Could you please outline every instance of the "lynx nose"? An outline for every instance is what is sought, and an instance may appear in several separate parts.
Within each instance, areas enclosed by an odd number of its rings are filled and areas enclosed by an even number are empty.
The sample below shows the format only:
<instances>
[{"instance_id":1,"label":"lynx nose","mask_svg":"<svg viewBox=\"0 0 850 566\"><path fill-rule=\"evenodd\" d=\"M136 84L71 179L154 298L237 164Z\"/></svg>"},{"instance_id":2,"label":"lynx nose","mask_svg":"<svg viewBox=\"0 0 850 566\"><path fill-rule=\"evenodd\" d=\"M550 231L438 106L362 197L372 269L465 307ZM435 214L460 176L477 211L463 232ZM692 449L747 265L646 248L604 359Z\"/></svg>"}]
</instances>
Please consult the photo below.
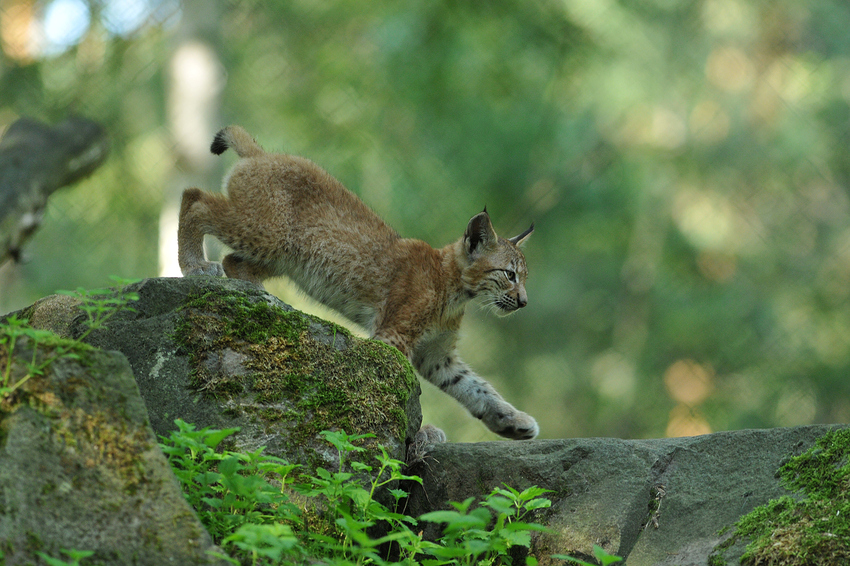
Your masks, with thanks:
<instances>
[{"instance_id":1,"label":"lynx nose","mask_svg":"<svg viewBox=\"0 0 850 566\"><path fill-rule=\"evenodd\" d=\"M526 306L528 301L527 302L527 298L524 294L519 296L517 300L518 308L521 308Z\"/></svg>"}]
</instances>

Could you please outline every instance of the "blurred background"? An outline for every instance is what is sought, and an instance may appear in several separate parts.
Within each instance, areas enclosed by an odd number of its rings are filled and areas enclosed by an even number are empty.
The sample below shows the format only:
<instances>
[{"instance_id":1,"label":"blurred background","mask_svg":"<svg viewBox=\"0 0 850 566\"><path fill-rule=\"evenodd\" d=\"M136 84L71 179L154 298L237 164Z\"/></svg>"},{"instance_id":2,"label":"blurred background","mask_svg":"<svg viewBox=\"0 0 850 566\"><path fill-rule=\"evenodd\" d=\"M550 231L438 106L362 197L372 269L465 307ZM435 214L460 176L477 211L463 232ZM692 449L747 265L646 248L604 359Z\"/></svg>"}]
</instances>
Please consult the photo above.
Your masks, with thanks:
<instances>
[{"instance_id":1,"label":"blurred background","mask_svg":"<svg viewBox=\"0 0 850 566\"><path fill-rule=\"evenodd\" d=\"M461 236L469 218L487 205L499 234L512 237L534 221L537 229L527 245L529 307L500 319L472 306L464 323L460 354L510 401L539 419L542 438L601 436L635 438L691 435L723 430L850 421L850 5L844 0L501 0L469 4L446 1L256 0L209 2L197 0L0 0L0 131L25 114L54 124L73 113L100 121L111 133L110 159L90 179L52 195L43 226L25 249L28 262L0 267L0 313L21 308L58 289L106 286L110 274L132 279L176 274L176 211L181 190L190 184L216 191L234 156L213 157L207 149L216 130L229 123L241 123L268 149L306 155L331 172L403 234L441 247ZM423 382L424 419L445 429L454 442L496 439L445 395ZM266 288L297 307L328 316L284 282L269 282ZM211 254L224 252L210 240Z\"/></svg>"}]
</instances>

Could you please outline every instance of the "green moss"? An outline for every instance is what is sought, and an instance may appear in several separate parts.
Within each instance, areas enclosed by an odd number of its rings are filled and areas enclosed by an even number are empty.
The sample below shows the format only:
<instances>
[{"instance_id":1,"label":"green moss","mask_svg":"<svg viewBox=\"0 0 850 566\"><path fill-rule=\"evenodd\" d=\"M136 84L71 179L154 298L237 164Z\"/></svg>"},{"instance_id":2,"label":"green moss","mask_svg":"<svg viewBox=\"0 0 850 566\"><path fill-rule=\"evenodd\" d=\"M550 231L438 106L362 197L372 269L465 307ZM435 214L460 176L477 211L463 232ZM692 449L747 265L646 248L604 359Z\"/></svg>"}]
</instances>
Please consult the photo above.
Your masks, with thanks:
<instances>
[{"instance_id":1,"label":"green moss","mask_svg":"<svg viewBox=\"0 0 850 566\"><path fill-rule=\"evenodd\" d=\"M15 411L17 407L23 404L32 406L41 412L50 413L52 404L51 400L57 397L52 393L47 394L50 386L44 375L50 373L53 365L63 358L74 359L80 366L89 367L94 363L96 349L86 344L60 337L50 332L30 329L26 335L18 338L11 364L10 384L25 383L9 395L0 396L0 412L10 413ZM64 381L57 390L62 396L73 395L74 390L80 386L79 381L72 378ZM7 366L9 354L8 348L0 347L0 366L4 371ZM38 370L33 372L33 366Z\"/></svg>"},{"instance_id":2,"label":"green moss","mask_svg":"<svg viewBox=\"0 0 850 566\"><path fill-rule=\"evenodd\" d=\"M719 549L721 553L739 539L751 540L741 560L742 564L801 565L842 565L850 563L850 428L829 432L805 453L792 459L779 469L779 478L788 489L799 492L797 497L786 496L759 507L738 521L732 538Z\"/></svg>"},{"instance_id":3,"label":"green moss","mask_svg":"<svg viewBox=\"0 0 850 566\"><path fill-rule=\"evenodd\" d=\"M347 329L297 311L287 311L268 303L262 294L239 293L223 294L219 292L190 297L182 311L182 320L177 326L173 337L188 356L192 370L192 386L222 402L231 401L247 416L256 421L286 423L292 443L303 444L322 430L342 429L351 434L369 433L390 421L402 442L407 428L405 407L416 379L408 362L398 350L380 342L353 338ZM216 368L220 357L227 351L244 367L243 375L226 374Z\"/></svg>"}]
</instances>

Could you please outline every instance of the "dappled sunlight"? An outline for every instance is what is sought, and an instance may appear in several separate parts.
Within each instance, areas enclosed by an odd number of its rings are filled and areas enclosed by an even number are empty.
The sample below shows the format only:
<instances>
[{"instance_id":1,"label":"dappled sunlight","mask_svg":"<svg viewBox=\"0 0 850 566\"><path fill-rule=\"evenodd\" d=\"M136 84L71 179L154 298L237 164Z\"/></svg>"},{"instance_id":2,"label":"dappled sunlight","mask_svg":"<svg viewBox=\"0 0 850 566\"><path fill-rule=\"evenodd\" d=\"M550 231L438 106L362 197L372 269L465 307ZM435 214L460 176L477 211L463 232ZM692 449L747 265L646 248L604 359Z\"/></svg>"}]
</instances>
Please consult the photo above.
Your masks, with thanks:
<instances>
[{"instance_id":1,"label":"dappled sunlight","mask_svg":"<svg viewBox=\"0 0 850 566\"><path fill-rule=\"evenodd\" d=\"M713 144L718 143L726 139L729 134L731 121L727 112L715 100L709 99L699 101L695 105L689 116L689 129L694 139L699 142L709 144Z\"/></svg>"},{"instance_id":2,"label":"dappled sunlight","mask_svg":"<svg viewBox=\"0 0 850 566\"><path fill-rule=\"evenodd\" d=\"M753 83L755 72L753 64L742 50L735 47L718 47L709 55L706 65L706 75L710 82L721 90L731 93L737 93L747 90Z\"/></svg>"},{"instance_id":3,"label":"dappled sunlight","mask_svg":"<svg viewBox=\"0 0 850 566\"><path fill-rule=\"evenodd\" d=\"M625 404L630 404L634 401L637 384L634 365L619 353L613 350L609 350L598 357L593 363L591 367L592 382L600 395L612 401Z\"/></svg>"},{"instance_id":4,"label":"dappled sunlight","mask_svg":"<svg viewBox=\"0 0 850 566\"><path fill-rule=\"evenodd\" d=\"M779 393L776 405L776 418L781 426L798 426L813 423L817 413L817 401L816 394L809 384L802 382L787 384Z\"/></svg>"},{"instance_id":5,"label":"dappled sunlight","mask_svg":"<svg viewBox=\"0 0 850 566\"><path fill-rule=\"evenodd\" d=\"M722 249L730 244L734 223L732 207L725 196L714 192L697 190L685 188L677 194L673 206L673 218L680 230L698 248Z\"/></svg>"},{"instance_id":6,"label":"dappled sunlight","mask_svg":"<svg viewBox=\"0 0 850 566\"><path fill-rule=\"evenodd\" d=\"M116 37L128 37L147 24L175 26L180 19L181 7L179 0L107 0L97 4L96 14L92 14L91 3L83 0L55 0L40 2L33 0L6 0L1 3L0 34L3 50L8 57L24 62L30 62L40 57L55 57L79 45L84 45L96 28Z\"/></svg>"},{"instance_id":7,"label":"dappled sunlight","mask_svg":"<svg viewBox=\"0 0 850 566\"><path fill-rule=\"evenodd\" d=\"M35 7L33 1L19 0L12 2L6 2L2 4L2 18L0 18L0 38L4 52L8 57L25 63L33 60L37 54L37 31L33 24Z\"/></svg>"},{"instance_id":8,"label":"dappled sunlight","mask_svg":"<svg viewBox=\"0 0 850 566\"><path fill-rule=\"evenodd\" d=\"M708 31L720 37L731 36L743 39L752 37L757 27L757 9L752 3L742 0L706 0L702 5L702 19Z\"/></svg>"},{"instance_id":9,"label":"dappled sunlight","mask_svg":"<svg viewBox=\"0 0 850 566\"><path fill-rule=\"evenodd\" d=\"M664 383L668 394L678 404L671 410L665 433L669 437L695 436L702 434L707 434L713 431L703 411L699 406L707 400L714 390L715 373L710 366L698 363L689 359L675 361L664 373Z\"/></svg>"},{"instance_id":10,"label":"dappled sunlight","mask_svg":"<svg viewBox=\"0 0 850 566\"><path fill-rule=\"evenodd\" d=\"M695 410L683 404L678 404L670 413L665 435L670 438L696 436L714 432L704 416L697 410Z\"/></svg>"},{"instance_id":11,"label":"dappled sunlight","mask_svg":"<svg viewBox=\"0 0 850 566\"><path fill-rule=\"evenodd\" d=\"M688 359L675 361L664 373L664 383L671 398L680 403L692 406L697 405L705 401L714 389L714 370L709 366L703 365Z\"/></svg>"}]
</instances>

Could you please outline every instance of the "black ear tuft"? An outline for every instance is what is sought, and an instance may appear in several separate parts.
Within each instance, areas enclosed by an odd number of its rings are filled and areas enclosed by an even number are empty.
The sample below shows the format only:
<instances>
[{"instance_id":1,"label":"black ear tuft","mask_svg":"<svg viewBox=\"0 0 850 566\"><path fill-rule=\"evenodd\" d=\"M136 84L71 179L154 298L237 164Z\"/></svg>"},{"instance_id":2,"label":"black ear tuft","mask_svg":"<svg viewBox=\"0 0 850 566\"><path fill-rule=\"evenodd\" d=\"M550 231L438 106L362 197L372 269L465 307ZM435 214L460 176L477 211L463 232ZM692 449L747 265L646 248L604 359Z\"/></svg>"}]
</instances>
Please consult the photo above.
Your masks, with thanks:
<instances>
[{"instance_id":1,"label":"black ear tuft","mask_svg":"<svg viewBox=\"0 0 850 566\"><path fill-rule=\"evenodd\" d=\"M531 226L527 230L520 234L508 240L515 245L518 246L522 245L533 232L534 230L534 223L532 222Z\"/></svg>"},{"instance_id":2,"label":"black ear tuft","mask_svg":"<svg viewBox=\"0 0 850 566\"><path fill-rule=\"evenodd\" d=\"M225 138L225 129L221 129L215 136L210 148L211 152L216 155L220 155L228 149L229 145Z\"/></svg>"}]
</instances>

